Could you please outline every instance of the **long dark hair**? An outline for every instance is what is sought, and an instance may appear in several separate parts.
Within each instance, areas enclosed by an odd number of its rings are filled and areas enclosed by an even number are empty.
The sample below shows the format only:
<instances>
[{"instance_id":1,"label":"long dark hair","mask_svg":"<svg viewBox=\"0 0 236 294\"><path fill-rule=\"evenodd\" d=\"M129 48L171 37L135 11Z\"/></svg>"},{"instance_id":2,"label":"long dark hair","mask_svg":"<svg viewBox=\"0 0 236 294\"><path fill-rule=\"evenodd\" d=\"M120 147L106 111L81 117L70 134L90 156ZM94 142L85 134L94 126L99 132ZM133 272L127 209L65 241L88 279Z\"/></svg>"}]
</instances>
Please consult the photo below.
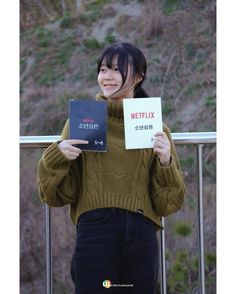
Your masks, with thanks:
<instances>
[{"instance_id":1,"label":"long dark hair","mask_svg":"<svg viewBox=\"0 0 236 294\"><path fill-rule=\"evenodd\" d=\"M122 76L123 83L122 86L124 85L127 79L128 73L128 65L132 66L131 67L132 78L138 77L142 77L142 80L135 86L134 93L134 98L149 97L146 91L142 88L142 84L144 80L146 75L147 65L145 57L141 50L132 44L127 42L120 42L109 46L109 47L105 48L98 59L97 68L98 74L103 61L108 68L112 68L112 62L115 56L118 58L117 66Z\"/></svg>"}]
</instances>

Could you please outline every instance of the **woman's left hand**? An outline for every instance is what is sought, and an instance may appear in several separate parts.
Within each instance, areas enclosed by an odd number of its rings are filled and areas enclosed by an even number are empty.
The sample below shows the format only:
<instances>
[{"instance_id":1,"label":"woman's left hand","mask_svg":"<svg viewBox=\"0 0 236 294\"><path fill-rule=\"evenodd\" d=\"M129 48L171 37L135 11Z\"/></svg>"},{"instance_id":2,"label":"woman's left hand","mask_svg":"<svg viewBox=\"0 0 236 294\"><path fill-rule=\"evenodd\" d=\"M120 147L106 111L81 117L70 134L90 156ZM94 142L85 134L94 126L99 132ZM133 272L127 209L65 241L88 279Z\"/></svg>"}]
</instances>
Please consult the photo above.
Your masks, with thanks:
<instances>
[{"instance_id":1,"label":"woman's left hand","mask_svg":"<svg viewBox=\"0 0 236 294\"><path fill-rule=\"evenodd\" d=\"M155 153L158 155L161 165L165 166L169 166L171 162L171 145L169 140L165 132L157 132L157 133L153 135L157 138L156 139L154 143L154 147L153 148Z\"/></svg>"}]
</instances>

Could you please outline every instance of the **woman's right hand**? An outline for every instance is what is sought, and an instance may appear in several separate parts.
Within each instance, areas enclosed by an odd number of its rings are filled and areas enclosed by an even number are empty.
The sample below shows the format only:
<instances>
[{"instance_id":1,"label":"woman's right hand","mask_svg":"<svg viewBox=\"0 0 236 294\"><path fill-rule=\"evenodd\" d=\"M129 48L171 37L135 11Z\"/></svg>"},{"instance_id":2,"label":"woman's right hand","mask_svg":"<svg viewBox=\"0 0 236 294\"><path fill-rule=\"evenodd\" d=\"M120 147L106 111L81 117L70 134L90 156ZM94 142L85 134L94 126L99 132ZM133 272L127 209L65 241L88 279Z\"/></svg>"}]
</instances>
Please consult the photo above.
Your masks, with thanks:
<instances>
[{"instance_id":1,"label":"woman's right hand","mask_svg":"<svg viewBox=\"0 0 236 294\"><path fill-rule=\"evenodd\" d=\"M72 145L81 144L87 144L90 142L83 140L70 139L68 140L64 140L58 144L58 146L60 150L65 156L68 160L74 160L81 154L82 150Z\"/></svg>"}]
</instances>

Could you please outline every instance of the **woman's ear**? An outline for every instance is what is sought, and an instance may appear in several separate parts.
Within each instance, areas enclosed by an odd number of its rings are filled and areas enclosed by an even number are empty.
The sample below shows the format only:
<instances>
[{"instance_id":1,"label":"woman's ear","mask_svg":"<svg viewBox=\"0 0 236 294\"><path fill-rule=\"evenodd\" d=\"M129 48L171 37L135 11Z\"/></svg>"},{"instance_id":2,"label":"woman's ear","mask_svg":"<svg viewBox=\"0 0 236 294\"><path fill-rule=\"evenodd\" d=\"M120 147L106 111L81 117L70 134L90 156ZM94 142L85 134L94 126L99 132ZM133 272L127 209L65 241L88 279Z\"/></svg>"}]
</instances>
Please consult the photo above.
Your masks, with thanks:
<instances>
[{"instance_id":1,"label":"woman's ear","mask_svg":"<svg viewBox=\"0 0 236 294\"><path fill-rule=\"evenodd\" d=\"M135 84L136 84L140 83L143 79L143 76L137 75L135 79Z\"/></svg>"}]
</instances>

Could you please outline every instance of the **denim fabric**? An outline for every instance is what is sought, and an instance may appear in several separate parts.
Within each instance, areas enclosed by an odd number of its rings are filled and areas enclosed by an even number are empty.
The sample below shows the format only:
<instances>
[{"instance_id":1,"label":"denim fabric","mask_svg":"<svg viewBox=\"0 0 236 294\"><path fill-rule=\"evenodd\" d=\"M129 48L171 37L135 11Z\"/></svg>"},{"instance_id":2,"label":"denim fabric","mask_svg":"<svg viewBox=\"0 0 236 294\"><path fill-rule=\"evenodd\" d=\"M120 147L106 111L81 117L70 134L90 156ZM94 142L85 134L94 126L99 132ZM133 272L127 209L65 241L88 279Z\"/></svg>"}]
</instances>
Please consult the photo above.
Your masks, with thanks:
<instances>
[{"instance_id":1,"label":"denim fabric","mask_svg":"<svg viewBox=\"0 0 236 294\"><path fill-rule=\"evenodd\" d=\"M77 225L77 230L76 245L71 264L71 275L75 285L75 294L106 294L111 293L148 294L152 294L156 293L156 289L158 265L158 252L155 225L153 222L139 213L135 213L121 209L113 208L105 208L91 211L84 213L80 218Z\"/></svg>"}]
</instances>

